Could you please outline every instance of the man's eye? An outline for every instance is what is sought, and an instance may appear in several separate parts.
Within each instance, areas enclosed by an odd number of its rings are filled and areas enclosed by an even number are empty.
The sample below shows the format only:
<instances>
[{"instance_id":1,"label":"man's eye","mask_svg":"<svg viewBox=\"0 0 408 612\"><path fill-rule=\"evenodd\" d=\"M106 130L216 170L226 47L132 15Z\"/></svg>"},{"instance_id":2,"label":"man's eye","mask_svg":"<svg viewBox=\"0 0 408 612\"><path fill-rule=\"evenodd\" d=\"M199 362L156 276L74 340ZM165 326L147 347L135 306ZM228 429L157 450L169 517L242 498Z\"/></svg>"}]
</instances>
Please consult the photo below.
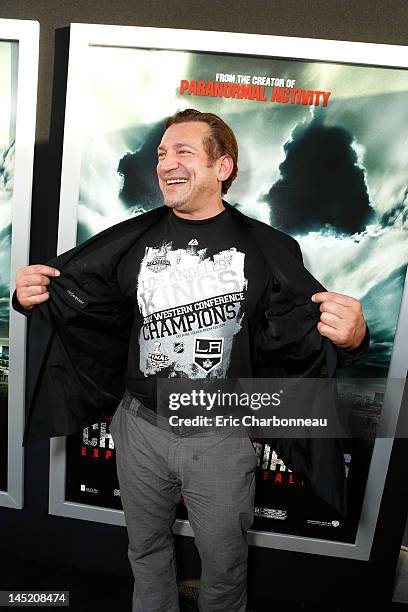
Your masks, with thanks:
<instances>
[{"instance_id":1,"label":"man's eye","mask_svg":"<svg viewBox=\"0 0 408 612\"><path fill-rule=\"evenodd\" d=\"M160 152L159 154L158 152L157 158L158 156L158 160L159 160L163 159L165 155L164 152Z\"/></svg>"},{"instance_id":2,"label":"man's eye","mask_svg":"<svg viewBox=\"0 0 408 612\"><path fill-rule=\"evenodd\" d=\"M180 152L178 153L183 154L187 154L192 153L189 150L183 149L178 151Z\"/></svg>"}]
</instances>

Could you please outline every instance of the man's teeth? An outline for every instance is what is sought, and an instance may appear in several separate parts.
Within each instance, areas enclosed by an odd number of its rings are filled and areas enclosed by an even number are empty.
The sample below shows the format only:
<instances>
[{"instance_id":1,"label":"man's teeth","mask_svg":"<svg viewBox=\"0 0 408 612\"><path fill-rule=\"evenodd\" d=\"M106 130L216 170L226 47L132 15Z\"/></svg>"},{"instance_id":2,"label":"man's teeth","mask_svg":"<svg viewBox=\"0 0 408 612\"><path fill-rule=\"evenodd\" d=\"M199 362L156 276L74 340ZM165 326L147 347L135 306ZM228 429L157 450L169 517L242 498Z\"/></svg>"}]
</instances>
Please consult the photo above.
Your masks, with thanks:
<instances>
[{"instance_id":1,"label":"man's teeth","mask_svg":"<svg viewBox=\"0 0 408 612\"><path fill-rule=\"evenodd\" d=\"M184 179L178 178L176 179L169 179L165 182L169 185L179 183L186 183L187 181L187 179Z\"/></svg>"}]
</instances>

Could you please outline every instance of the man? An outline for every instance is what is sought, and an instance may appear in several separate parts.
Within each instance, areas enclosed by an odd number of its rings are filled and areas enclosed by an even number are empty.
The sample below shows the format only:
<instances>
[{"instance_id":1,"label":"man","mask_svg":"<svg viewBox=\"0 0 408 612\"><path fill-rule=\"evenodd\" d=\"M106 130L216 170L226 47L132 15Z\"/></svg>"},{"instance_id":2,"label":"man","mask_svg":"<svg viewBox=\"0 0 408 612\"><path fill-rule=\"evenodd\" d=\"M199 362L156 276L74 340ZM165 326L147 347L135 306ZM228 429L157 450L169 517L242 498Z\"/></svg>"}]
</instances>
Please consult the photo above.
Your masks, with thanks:
<instances>
[{"instance_id":1,"label":"man","mask_svg":"<svg viewBox=\"0 0 408 612\"><path fill-rule=\"evenodd\" d=\"M169 118L158 152L157 176L166 206L107 231L57 259L58 266L29 266L17 272L16 295L20 306L28 311L34 307L32 333L43 345L41 358L32 368L36 371L28 385L33 408L28 419L26 440L45 435L59 435L77 430L80 423L95 421L99 410L112 408L126 366L126 392L110 426L116 447L119 482L129 536L129 557L135 579L133 612L175 612L178 608L172 529L181 492L184 496L202 563L199 605L201 612L243 612L246 604L246 533L253 520L255 454L250 439L227 428L201 432L185 428L171 429L156 414L156 377L213 378L333 375L336 359L343 364L365 352L366 328L359 303L351 297L315 290L321 287L302 267L300 249L292 238L241 214L221 199L237 175L238 146L232 130L217 116L189 109ZM51 413L45 407L52 396L58 409ZM96 355L103 345L104 356Z\"/></svg>"}]
</instances>

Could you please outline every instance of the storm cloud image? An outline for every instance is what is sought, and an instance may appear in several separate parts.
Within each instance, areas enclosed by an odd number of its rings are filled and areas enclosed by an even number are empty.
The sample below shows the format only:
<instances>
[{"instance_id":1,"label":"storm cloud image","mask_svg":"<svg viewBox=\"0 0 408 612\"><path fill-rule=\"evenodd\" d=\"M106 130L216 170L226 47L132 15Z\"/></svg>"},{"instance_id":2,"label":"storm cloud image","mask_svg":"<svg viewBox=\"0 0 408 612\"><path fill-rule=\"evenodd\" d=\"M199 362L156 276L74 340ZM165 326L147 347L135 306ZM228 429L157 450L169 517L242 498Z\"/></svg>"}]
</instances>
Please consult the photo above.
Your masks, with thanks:
<instances>
[{"instance_id":1,"label":"storm cloud image","mask_svg":"<svg viewBox=\"0 0 408 612\"><path fill-rule=\"evenodd\" d=\"M362 367L367 375L385 375L389 365L408 263L408 164L406 158L406 102L408 90L408 74L406 70L239 56L133 49L119 50L94 47L89 71L89 98L84 98L85 123L89 132L84 135L78 219L78 242L113 224L163 204L156 180L156 151L165 117L188 107L219 114L234 129L240 148L238 177L225 198L246 214L293 235L300 242L306 267L328 289L361 299L371 334L371 350ZM278 104L251 100L195 96L180 93L180 79L215 80L217 73L263 75L295 80L296 87L332 92L326 108L297 104Z\"/></svg>"},{"instance_id":2,"label":"storm cloud image","mask_svg":"<svg viewBox=\"0 0 408 612\"><path fill-rule=\"evenodd\" d=\"M353 234L364 230L367 222L373 212L369 202L369 197L363 169L359 166L356 152L353 148L353 137L346 129L336 126L325 127L321 114L310 121L295 126L290 138L284 145L285 159L279 166L280 178L271 188L265 199L271 207L271 225L289 233L310 230L318 230L323 227L329 227L341 233Z\"/></svg>"}]
</instances>

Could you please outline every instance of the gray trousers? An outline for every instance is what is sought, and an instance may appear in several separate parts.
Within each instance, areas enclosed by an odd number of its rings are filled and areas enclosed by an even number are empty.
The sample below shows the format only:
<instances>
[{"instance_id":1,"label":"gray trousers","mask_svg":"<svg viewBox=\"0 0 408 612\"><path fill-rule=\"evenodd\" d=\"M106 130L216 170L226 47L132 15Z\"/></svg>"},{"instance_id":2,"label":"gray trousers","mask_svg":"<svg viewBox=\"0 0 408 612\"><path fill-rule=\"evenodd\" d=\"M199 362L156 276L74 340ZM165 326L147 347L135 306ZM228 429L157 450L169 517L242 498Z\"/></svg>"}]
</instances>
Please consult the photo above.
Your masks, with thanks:
<instances>
[{"instance_id":1,"label":"gray trousers","mask_svg":"<svg viewBox=\"0 0 408 612\"><path fill-rule=\"evenodd\" d=\"M175 557L172 527L175 521L178 502L182 493L201 560L202 570L198 603L201 612L244 612L246 607L247 548L246 533L253 521L256 457L250 438L244 429L228 428L192 432L188 427L175 433L146 421L146 410L137 399L126 393L112 420L111 431L115 446L118 475L129 540L128 554L134 577L133 612L179 612Z\"/></svg>"}]
</instances>

